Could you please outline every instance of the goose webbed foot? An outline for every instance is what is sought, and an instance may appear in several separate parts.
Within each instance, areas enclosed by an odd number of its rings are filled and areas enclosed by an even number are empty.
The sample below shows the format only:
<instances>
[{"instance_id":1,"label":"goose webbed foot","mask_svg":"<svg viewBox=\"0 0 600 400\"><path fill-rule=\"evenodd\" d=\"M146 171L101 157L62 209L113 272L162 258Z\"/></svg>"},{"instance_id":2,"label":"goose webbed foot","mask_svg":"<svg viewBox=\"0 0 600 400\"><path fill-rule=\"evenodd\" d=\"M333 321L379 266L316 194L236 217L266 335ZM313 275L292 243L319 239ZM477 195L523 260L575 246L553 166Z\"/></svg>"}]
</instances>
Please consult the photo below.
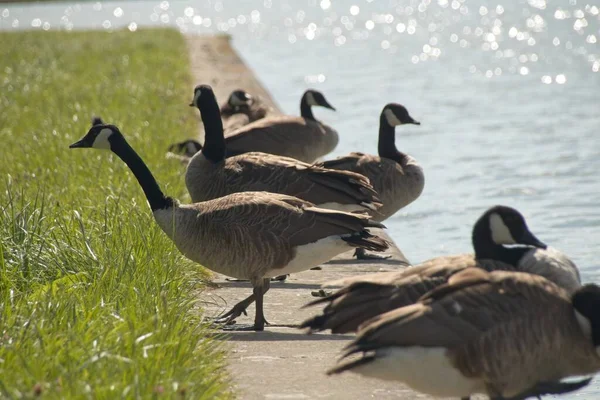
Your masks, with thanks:
<instances>
[{"instance_id":1,"label":"goose webbed foot","mask_svg":"<svg viewBox=\"0 0 600 400\"><path fill-rule=\"evenodd\" d=\"M238 324L226 325L222 327L221 328L222 331L231 332L250 332L263 331L264 329L264 325L271 325L265 320L263 325L262 326L258 326L255 324Z\"/></svg>"},{"instance_id":2,"label":"goose webbed foot","mask_svg":"<svg viewBox=\"0 0 600 400\"><path fill-rule=\"evenodd\" d=\"M246 310L250 304L252 304L255 300L255 295L253 294L236 304L227 312L215 318L213 322L217 324L223 324L228 325L235 324L235 319L243 314L246 316L248 315Z\"/></svg>"},{"instance_id":3,"label":"goose webbed foot","mask_svg":"<svg viewBox=\"0 0 600 400\"><path fill-rule=\"evenodd\" d=\"M312 291L311 294L314 297L320 297L322 298L330 296L332 293L333 295L333 291L326 291L322 289L320 289L316 291Z\"/></svg>"},{"instance_id":4,"label":"goose webbed foot","mask_svg":"<svg viewBox=\"0 0 600 400\"><path fill-rule=\"evenodd\" d=\"M365 249L360 248L356 248L354 255L357 259L358 260L379 260L388 259L392 256L391 255L387 255L383 256L379 255L366 253Z\"/></svg>"}]
</instances>

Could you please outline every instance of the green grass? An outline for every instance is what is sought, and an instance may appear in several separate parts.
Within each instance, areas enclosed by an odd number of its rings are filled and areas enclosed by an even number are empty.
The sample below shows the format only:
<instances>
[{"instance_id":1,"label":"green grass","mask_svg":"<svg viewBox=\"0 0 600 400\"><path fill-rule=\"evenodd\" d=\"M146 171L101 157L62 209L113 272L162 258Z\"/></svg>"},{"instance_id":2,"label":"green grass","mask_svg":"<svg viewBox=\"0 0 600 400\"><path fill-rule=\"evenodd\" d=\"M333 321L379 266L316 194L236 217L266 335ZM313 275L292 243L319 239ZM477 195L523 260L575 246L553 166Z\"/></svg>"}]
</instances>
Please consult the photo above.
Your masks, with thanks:
<instances>
[{"instance_id":1,"label":"green grass","mask_svg":"<svg viewBox=\"0 0 600 400\"><path fill-rule=\"evenodd\" d=\"M68 145L83 136L89 128L92 115L97 114L120 127L127 139L146 161L167 193L181 199L184 193L183 170L179 163L164 159L168 143L192 135L197 129L197 117L188 106L192 86L184 37L172 30L141 30L135 33L125 32L29 32L0 34L0 141L1 145L0 188L0 398L28 398L40 392L47 398L229 398L223 355L216 341L209 339L193 307L206 273L200 266L185 260L155 224L140 187L123 162L109 152L68 149Z\"/></svg>"}]
</instances>

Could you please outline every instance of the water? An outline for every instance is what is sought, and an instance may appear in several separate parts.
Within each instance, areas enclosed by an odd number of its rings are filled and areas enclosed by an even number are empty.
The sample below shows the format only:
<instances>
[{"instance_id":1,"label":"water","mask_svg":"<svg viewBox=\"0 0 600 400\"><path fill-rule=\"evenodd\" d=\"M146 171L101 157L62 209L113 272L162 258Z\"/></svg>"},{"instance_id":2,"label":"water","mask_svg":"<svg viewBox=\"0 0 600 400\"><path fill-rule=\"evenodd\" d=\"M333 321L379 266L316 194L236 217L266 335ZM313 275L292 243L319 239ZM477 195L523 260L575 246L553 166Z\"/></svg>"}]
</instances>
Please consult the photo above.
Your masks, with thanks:
<instances>
[{"instance_id":1,"label":"water","mask_svg":"<svg viewBox=\"0 0 600 400\"><path fill-rule=\"evenodd\" d=\"M426 188L419 199L387 221L390 233L413 263L439 255L471 251L470 232L473 222L489 205L508 204L523 212L536 236L567 253L581 267L585 281L600 282L600 263L594 257L600 234L599 185L595 176L600 167L600 47L600 4L578 1L508 0L368 1L232 1L153 1L62 3L0 6L0 29L136 29L142 26L171 25L186 33L231 33L234 45L286 113L297 114L300 94L308 87L319 88L339 111L318 110L316 115L339 130L342 142L330 158L353 151L375 152L379 112L387 102L401 102L422 125L397 128L397 147L418 159L426 171ZM596 398L600 392L597 384L571 397Z\"/></svg>"}]
</instances>

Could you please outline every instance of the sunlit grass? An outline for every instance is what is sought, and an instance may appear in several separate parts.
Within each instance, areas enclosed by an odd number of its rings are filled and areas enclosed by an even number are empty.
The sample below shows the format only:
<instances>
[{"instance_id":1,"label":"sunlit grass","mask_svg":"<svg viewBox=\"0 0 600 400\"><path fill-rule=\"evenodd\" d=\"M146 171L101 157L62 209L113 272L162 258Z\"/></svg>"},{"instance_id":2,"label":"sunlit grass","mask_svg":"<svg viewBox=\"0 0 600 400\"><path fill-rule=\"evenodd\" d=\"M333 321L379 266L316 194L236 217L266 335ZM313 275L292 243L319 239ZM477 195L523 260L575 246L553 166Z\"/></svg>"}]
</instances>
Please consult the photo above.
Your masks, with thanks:
<instances>
[{"instance_id":1,"label":"sunlit grass","mask_svg":"<svg viewBox=\"0 0 600 400\"><path fill-rule=\"evenodd\" d=\"M46 32L0 33L0 153L0 335L0 397L21 398L41 393L48 398L92 398L96 399L174 397L201 399L229 397L224 378L223 359L215 341L206 338L207 331L199 324L198 315L191 311L195 300L194 291L201 286L206 274L201 267L185 260L154 223L142 191L126 166L109 152L68 149L68 145L83 136L89 128L94 113L119 126L128 140L146 161L167 193L182 199L184 192L181 164L164 159L167 144L197 132L196 117L187 105L191 85L185 39L172 30L144 30L133 33L125 32L50 33Z\"/></svg>"}]
</instances>

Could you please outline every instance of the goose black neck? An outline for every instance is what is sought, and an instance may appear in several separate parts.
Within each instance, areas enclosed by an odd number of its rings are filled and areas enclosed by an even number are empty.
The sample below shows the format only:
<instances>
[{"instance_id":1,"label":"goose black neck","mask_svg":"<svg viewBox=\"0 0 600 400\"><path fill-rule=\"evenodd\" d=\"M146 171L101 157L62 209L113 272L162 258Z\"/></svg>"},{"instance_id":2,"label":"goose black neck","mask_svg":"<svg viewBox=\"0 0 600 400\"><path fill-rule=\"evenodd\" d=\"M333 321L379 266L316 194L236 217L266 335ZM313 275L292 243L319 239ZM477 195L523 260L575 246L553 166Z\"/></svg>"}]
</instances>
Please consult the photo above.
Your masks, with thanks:
<instances>
[{"instance_id":1,"label":"goose black neck","mask_svg":"<svg viewBox=\"0 0 600 400\"><path fill-rule=\"evenodd\" d=\"M150 205L152 211L168 208L173 206L173 199L165 196L161 190L156 180L146 165L140 157L126 141L122 136L112 138L111 143L111 150L120 158L124 161L131 170L141 186Z\"/></svg>"},{"instance_id":2,"label":"goose black neck","mask_svg":"<svg viewBox=\"0 0 600 400\"><path fill-rule=\"evenodd\" d=\"M378 145L378 153L380 157L391 159L398 162L402 161L405 155L399 151L396 147L395 142L395 128L388 123L387 119L382 112L380 119L380 123Z\"/></svg>"},{"instance_id":3,"label":"goose black neck","mask_svg":"<svg viewBox=\"0 0 600 400\"><path fill-rule=\"evenodd\" d=\"M494 243L489 236L478 234L474 232L472 240L476 259L490 259L500 261L511 265L517 267L520 261L525 254L533 248L526 246L507 247Z\"/></svg>"},{"instance_id":4,"label":"goose black neck","mask_svg":"<svg viewBox=\"0 0 600 400\"><path fill-rule=\"evenodd\" d=\"M312 110L312 106L308 104L307 96L307 92L302 96L301 100L300 105L301 116L306 119L313 120L315 120Z\"/></svg>"},{"instance_id":5,"label":"goose black neck","mask_svg":"<svg viewBox=\"0 0 600 400\"><path fill-rule=\"evenodd\" d=\"M210 95L206 94L200 97L200 103L198 107L201 114L205 132L205 141L202 150L202 154L209 160L214 163L218 163L224 159L226 154L226 149L220 110L214 94Z\"/></svg>"}]
</instances>

